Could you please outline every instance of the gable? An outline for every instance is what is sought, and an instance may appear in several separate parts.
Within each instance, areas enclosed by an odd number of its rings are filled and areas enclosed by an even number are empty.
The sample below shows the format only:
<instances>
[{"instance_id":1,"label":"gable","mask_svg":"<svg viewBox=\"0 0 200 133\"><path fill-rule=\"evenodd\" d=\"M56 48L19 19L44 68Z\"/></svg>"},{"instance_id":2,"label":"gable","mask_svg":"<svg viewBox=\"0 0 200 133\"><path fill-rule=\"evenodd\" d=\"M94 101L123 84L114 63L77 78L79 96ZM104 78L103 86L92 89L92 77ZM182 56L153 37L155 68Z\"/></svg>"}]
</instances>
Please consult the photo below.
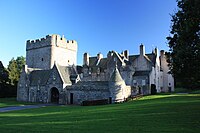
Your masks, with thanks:
<instances>
[{"instance_id":1,"label":"gable","mask_svg":"<svg viewBox=\"0 0 200 133\"><path fill-rule=\"evenodd\" d=\"M51 70L51 72L48 79L48 84L53 84L51 83L58 84L63 84L62 78L61 77L56 67L53 67Z\"/></svg>"},{"instance_id":2,"label":"gable","mask_svg":"<svg viewBox=\"0 0 200 133\"><path fill-rule=\"evenodd\" d=\"M152 62L147 58L149 57L143 56L138 56L133 62L132 66L133 64L133 66L136 70L137 71L150 71L152 67Z\"/></svg>"}]
</instances>

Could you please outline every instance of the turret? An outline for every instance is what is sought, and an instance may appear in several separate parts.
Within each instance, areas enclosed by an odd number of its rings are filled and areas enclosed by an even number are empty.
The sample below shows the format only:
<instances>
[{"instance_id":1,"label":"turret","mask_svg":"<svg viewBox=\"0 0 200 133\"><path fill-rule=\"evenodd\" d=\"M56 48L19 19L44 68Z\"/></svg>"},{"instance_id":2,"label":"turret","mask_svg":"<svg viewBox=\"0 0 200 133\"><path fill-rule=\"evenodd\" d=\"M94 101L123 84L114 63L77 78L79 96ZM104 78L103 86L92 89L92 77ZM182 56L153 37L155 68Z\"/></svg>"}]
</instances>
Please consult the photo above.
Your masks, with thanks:
<instances>
[{"instance_id":1,"label":"turret","mask_svg":"<svg viewBox=\"0 0 200 133\"><path fill-rule=\"evenodd\" d=\"M117 68L117 66L116 66L110 78L109 82L110 98L110 103L119 102L123 101L125 96L124 95L123 89L126 87L124 80L123 80L119 71Z\"/></svg>"},{"instance_id":2,"label":"turret","mask_svg":"<svg viewBox=\"0 0 200 133\"><path fill-rule=\"evenodd\" d=\"M111 76L110 81L111 82L115 83L123 81L123 80L119 71L117 67L116 67L113 72Z\"/></svg>"}]
</instances>

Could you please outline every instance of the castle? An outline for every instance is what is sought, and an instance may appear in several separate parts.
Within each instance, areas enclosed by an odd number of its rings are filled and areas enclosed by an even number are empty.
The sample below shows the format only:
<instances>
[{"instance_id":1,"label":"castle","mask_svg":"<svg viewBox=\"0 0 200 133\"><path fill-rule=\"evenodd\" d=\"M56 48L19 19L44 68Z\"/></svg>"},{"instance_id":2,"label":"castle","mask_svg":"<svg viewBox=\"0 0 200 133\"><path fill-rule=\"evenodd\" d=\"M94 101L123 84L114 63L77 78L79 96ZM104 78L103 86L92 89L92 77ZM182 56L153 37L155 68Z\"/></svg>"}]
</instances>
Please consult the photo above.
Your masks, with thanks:
<instances>
[{"instance_id":1,"label":"castle","mask_svg":"<svg viewBox=\"0 0 200 133\"><path fill-rule=\"evenodd\" d=\"M118 54L116 51L109 51L105 59L101 53L99 53L94 57L90 57L88 53L84 53L83 58L83 66L76 66L77 58L77 42L74 40L68 40L62 36L54 34L52 35L48 35L44 38L30 41L29 39L26 44L26 64L23 68L18 84L17 95L17 100L20 101L67 104L78 104L78 105L95 102L100 103L109 103L122 102L128 98L128 97L140 94L147 95L153 93L153 91L162 92L167 92L174 91L174 80L172 76L169 72L164 51L160 50L160 57L157 47L151 52L153 53L146 54L144 45L140 45L140 55L129 55L128 49Z\"/></svg>"}]
</instances>

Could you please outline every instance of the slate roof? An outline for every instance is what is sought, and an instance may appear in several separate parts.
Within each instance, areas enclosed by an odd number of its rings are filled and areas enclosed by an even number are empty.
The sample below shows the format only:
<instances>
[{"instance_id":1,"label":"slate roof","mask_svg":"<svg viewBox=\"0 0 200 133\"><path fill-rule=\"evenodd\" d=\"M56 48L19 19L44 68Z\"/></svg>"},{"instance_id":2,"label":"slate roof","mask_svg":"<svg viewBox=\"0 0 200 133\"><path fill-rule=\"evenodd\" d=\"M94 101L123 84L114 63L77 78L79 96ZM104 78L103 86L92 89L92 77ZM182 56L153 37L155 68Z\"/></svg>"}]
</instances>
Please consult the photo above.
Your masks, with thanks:
<instances>
[{"instance_id":1,"label":"slate roof","mask_svg":"<svg viewBox=\"0 0 200 133\"><path fill-rule=\"evenodd\" d=\"M98 61L96 56L94 57L89 57L89 68L91 68L91 72L96 72L99 67L100 69L100 71L105 71L103 70L107 69L108 58L102 58L98 64ZM129 55L129 60L123 60L123 57L121 56L122 55L114 51L109 51L111 52L117 57L119 61L123 62L127 65L131 65L134 60L140 56L141 55ZM150 54L145 54L145 58L151 63L152 63L153 66L155 66L156 61L156 57L155 53L148 53Z\"/></svg>"},{"instance_id":2,"label":"slate roof","mask_svg":"<svg viewBox=\"0 0 200 133\"><path fill-rule=\"evenodd\" d=\"M3 64L0 60L0 68L4 68Z\"/></svg>"},{"instance_id":3,"label":"slate roof","mask_svg":"<svg viewBox=\"0 0 200 133\"><path fill-rule=\"evenodd\" d=\"M89 60L89 67L92 68L92 72L96 72L99 67L100 69L100 71L104 71L107 67L107 60L108 62L107 58L102 58L98 64L96 63L98 62L97 57L90 57Z\"/></svg>"},{"instance_id":4,"label":"slate roof","mask_svg":"<svg viewBox=\"0 0 200 133\"><path fill-rule=\"evenodd\" d=\"M68 86L67 89L70 90L86 91L96 91L105 92L109 92L108 85L108 81L80 81L75 84L71 86Z\"/></svg>"},{"instance_id":5,"label":"slate roof","mask_svg":"<svg viewBox=\"0 0 200 133\"><path fill-rule=\"evenodd\" d=\"M36 71L32 71L30 74L30 84L32 85L36 85L40 84L41 85L45 85L47 81L49 78L49 76L51 72L51 70L34 70Z\"/></svg>"},{"instance_id":6,"label":"slate roof","mask_svg":"<svg viewBox=\"0 0 200 133\"><path fill-rule=\"evenodd\" d=\"M53 68L49 70L35 70L30 73L30 84L34 86L35 85L46 85L47 82L49 78L51 73L52 73L54 68ZM65 84L71 84L70 76L72 78L73 78L77 77L77 73L75 69L75 68L67 66L61 66L57 64L53 67L57 67L55 68L57 69L60 76L62 80Z\"/></svg>"},{"instance_id":7,"label":"slate roof","mask_svg":"<svg viewBox=\"0 0 200 133\"><path fill-rule=\"evenodd\" d=\"M61 77L61 78L65 84L71 84L71 82L70 77L71 73L74 73L70 71L72 71L70 67L65 66L61 66L57 64L56 65L56 66Z\"/></svg>"},{"instance_id":8,"label":"slate roof","mask_svg":"<svg viewBox=\"0 0 200 133\"><path fill-rule=\"evenodd\" d=\"M83 67L78 65L76 68L79 75L80 74L84 71L82 71Z\"/></svg>"},{"instance_id":9,"label":"slate roof","mask_svg":"<svg viewBox=\"0 0 200 133\"><path fill-rule=\"evenodd\" d=\"M119 71L116 67L115 69L111 76L110 81L114 82L118 82L123 81L123 80Z\"/></svg>"},{"instance_id":10,"label":"slate roof","mask_svg":"<svg viewBox=\"0 0 200 133\"><path fill-rule=\"evenodd\" d=\"M135 76L148 76L150 72L151 71L134 71L136 72L132 75Z\"/></svg>"},{"instance_id":11,"label":"slate roof","mask_svg":"<svg viewBox=\"0 0 200 133\"><path fill-rule=\"evenodd\" d=\"M130 55L129 58L130 61L134 61L135 59L139 57L139 55Z\"/></svg>"},{"instance_id":12,"label":"slate roof","mask_svg":"<svg viewBox=\"0 0 200 133\"><path fill-rule=\"evenodd\" d=\"M156 55L153 53L149 54L146 54L146 55L150 60L151 61L153 66L155 66L156 60Z\"/></svg>"},{"instance_id":13,"label":"slate roof","mask_svg":"<svg viewBox=\"0 0 200 133\"><path fill-rule=\"evenodd\" d=\"M81 81L79 82L78 82L74 85L97 85L104 86L108 86L108 81Z\"/></svg>"}]
</instances>

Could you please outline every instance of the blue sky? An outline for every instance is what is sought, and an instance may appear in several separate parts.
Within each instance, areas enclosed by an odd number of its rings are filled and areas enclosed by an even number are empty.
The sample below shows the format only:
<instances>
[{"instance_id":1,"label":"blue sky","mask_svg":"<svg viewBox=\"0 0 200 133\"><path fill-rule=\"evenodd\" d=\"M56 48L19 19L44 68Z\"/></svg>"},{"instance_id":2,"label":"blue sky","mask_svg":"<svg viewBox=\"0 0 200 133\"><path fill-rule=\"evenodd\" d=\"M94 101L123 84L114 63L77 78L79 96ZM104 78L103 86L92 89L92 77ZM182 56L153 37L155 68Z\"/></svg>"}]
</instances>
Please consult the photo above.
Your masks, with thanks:
<instances>
[{"instance_id":1,"label":"blue sky","mask_svg":"<svg viewBox=\"0 0 200 133\"><path fill-rule=\"evenodd\" d=\"M42 38L49 34L56 34L65 35L66 39L75 40L78 42L78 64L82 64L82 56L84 52L89 52L90 56L94 56L100 51L105 57L110 49L119 52L128 49L130 54L139 54L139 46L142 42L145 46L147 53L152 51L153 48L158 47L159 51L161 49L168 50L166 38L169 35L171 19L170 14L173 14L176 9L176 0L0 0L0 59L6 67L13 56L15 58L18 56L25 56L25 52L26 40Z\"/></svg>"}]
</instances>

